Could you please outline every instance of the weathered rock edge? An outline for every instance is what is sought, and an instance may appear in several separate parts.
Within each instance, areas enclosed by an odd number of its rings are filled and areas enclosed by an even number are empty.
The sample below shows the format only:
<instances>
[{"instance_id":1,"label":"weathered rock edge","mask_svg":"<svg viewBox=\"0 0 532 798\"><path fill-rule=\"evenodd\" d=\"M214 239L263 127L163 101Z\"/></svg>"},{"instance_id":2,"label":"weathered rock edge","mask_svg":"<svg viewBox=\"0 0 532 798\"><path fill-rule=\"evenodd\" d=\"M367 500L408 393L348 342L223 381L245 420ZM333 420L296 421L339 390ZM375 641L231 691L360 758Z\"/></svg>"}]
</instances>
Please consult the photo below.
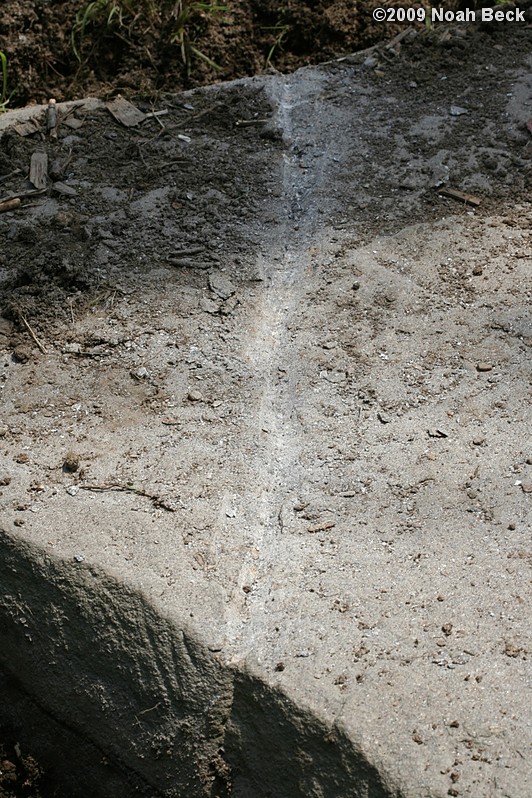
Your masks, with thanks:
<instances>
[{"instance_id":1,"label":"weathered rock edge","mask_svg":"<svg viewBox=\"0 0 532 798\"><path fill-rule=\"evenodd\" d=\"M175 624L157 614L142 595L91 566L64 562L0 530L0 551L5 577L0 604L0 698L3 708L3 722L17 732L22 748L29 744L57 785L71 796L195 796L294 796L325 795L331 798L363 795L372 798L389 798L400 795L336 726L330 727L301 707L296 707L279 689L269 686L247 669L225 664L182 622Z\"/></svg>"}]
</instances>

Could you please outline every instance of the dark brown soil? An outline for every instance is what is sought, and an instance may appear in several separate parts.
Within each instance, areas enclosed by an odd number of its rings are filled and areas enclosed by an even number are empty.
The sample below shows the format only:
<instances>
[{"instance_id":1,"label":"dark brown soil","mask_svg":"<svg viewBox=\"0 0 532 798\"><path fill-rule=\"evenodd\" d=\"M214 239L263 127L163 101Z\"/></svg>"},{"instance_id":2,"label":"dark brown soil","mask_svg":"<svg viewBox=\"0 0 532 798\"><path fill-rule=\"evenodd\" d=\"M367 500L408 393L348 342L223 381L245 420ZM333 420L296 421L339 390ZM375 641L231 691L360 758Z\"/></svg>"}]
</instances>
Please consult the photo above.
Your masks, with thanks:
<instances>
[{"instance_id":1,"label":"dark brown soil","mask_svg":"<svg viewBox=\"0 0 532 798\"><path fill-rule=\"evenodd\" d=\"M229 0L221 5L211 1L212 11L199 10L192 7L207 4L191 3L191 13L184 26L180 26L175 14L176 3L172 0L148 1L133 4L139 13L128 13L126 0L103 0L98 4L84 4L78 0L3 0L0 21L0 49L8 58L8 92L10 107L44 101L51 96L63 101L92 93L100 96L114 92L151 94L161 91L175 91L211 82L253 75L269 67L284 71L306 64L316 63L367 47L398 32L400 26L373 22L371 13L378 1L328 0ZM96 6L85 20L82 14L90 6ZM179 41L183 29L185 38L183 48Z\"/></svg>"},{"instance_id":2,"label":"dark brown soil","mask_svg":"<svg viewBox=\"0 0 532 798\"><path fill-rule=\"evenodd\" d=\"M12 741L10 735L2 734L0 741L0 798L43 798L44 794L49 798L53 798L56 792L50 791L43 768L37 762L34 757L23 751L18 741ZM10 743L5 742L9 739Z\"/></svg>"}]
</instances>

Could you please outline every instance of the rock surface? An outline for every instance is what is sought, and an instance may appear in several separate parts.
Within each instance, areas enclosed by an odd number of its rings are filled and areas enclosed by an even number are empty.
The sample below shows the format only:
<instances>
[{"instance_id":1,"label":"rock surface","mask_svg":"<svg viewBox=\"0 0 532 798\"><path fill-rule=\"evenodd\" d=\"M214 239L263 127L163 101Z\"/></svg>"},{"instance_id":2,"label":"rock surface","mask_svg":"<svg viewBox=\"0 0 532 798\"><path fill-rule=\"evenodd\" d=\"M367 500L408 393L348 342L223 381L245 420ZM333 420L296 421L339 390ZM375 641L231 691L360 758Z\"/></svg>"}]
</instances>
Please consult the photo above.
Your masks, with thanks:
<instances>
[{"instance_id":1,"label":"rock surface","mask_svg":"<svg viewBox=\"0 0 532 798\"><path fill-rule=\"evenodd\" d=\"M19 209L0 215L3 316L0 326L3 404L0 462L2 527L0 688L5 722L22 729L71 795L221 796L528 797L530 793L529 609L530 603L530 364L530 135L525 126L531 113L530 28L503 26L488 33L471 26L432 32L403 42L401 53L377 48L375 70L358 58L285 76L265 76L166 99L168 115L125 129L98 104L74 113L84 124L52 141L17 134L10 114L0 118L2 162L6 195L25 192L24 171L36 146L68 161L57 177L77 193L28 195ZM84 790L69 776L60 766L66 745L76 756ZM441 184L482 199L477 208L437 194ZM67 452L75 453L76 467L65 467ZM261 135L272 124L279 136Z\"/></svg>"}]
</instances>

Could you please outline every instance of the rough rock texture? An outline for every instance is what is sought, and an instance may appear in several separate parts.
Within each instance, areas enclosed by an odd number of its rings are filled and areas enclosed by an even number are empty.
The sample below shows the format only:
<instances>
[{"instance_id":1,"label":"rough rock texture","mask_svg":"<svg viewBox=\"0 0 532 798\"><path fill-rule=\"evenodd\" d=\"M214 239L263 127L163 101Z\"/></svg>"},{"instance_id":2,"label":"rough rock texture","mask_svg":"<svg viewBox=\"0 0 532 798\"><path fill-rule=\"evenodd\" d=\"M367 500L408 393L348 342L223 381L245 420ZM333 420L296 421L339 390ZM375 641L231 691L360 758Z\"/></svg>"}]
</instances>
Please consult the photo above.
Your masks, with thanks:
<instances>
[{"instance_id":1,"label":"rough rock texture","mask_svg":"<svg viewBox=\"0 0 532 798\"><path fill-rule=\"evenodd\" d=\"M74 132L62 125L57 142L4 129L0 149L5 194L21 193L32 151L48 150L50 189L0 217L4 309L1 324L3 399L0 457L2 524L1 666L4 721L20 731L70 794L197 796L508 796L530 796L529 592L532 456L530 448L530 177L532 92L529 26L480 30L472 26L414 37L394 56L385 48L345 63L221 86L173 98L166 115L126 130L103 107L79 108ZM77 753L84 778L63 774L56 739ZM476 195L481 204L467 205L437 193L445 187Z\"/></svg>"}]
</instances>

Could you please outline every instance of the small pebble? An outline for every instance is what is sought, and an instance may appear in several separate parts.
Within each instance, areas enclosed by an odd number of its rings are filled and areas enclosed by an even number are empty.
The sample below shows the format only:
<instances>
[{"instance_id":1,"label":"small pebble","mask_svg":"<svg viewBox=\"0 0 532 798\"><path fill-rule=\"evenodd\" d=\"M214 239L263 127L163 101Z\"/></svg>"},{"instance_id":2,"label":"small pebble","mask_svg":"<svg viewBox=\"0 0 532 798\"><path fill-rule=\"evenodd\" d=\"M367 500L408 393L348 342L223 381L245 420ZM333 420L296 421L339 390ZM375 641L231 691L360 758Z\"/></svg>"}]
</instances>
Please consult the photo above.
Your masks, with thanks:
<instances>
[{"instance_id":1,"label":"small pebble","mask_svg":"<svg viewBox=\"0 0 532 798\"><path fill-rule=\"evenodd\" d=\"M64 354L81 354L82 350L81 344L74 342L70 342L65 344L62 350Z\"/></svg>"},{"instance_id":2,"label":"small pebble","mask_svg":"<svg viewBox=\"0 0 532 798\"><path fill-rule=\"evenodd\" d=\"M66 489L67 494L71 496L76 496L80 490L79 486L75 485L71 485L73 486L68 486Z\"/></svg>"},{"instance_id":3,"label":"small pebble","mask_svg":"<svg viewBox=\"0 0 532 798\"><path fill-rule=\"evenodd\" d=\"M135 369L130 372L132 378L139 380L143 380L147 379L150 375L148 370L144 367L140 367Z\"/></svg>"},{"instance_id":4,"label":"small pebble","mask_svg":"<svg viewBox=\"0 0 532 798\"><path fill-rule=\"evenodd\" d=\"M362 65L366 68L370 69L376 67L378 64L378 58L373 55L369 55L364 61Z\"/></svg>"},{"instance_id":5,"label":"small pebble","mask_svg":"<svg viewBox=\"0 0 532 798\"><path fill-rule=\"evenodd\" d=\"M79 467L80 459L76 453L69 451L66 455L63 464L63 470L72 473L77 471Z\"/></svg>"},{"instance_id":6,"label":"small pebble","mask_svg":"<svg viewBox=\"0 0 532 798\"><path fill-rule=\"evenodd\" d=\"M226 275L219 271L214 271L210 273L208 280L211 291L223 300L229 299L235 292L235 288Z\"/></svg>"},{"instance_id":7,"label":"small pebble","mask_svg":"<svg viewBox=\"0 0 532 798\"><path fill-rule=\"evenodd\" d=\"M197 402L202 401L203 397L202 393L200 391L196 390L190 390L188 393L187 397L189 401L193 402Z\"/></svg>"},{"instance_id":8,"label":"small pebble","mask_svg":"<svg viewBox=\"0 0 532 798\"><path fill-rule=\"evenodd\" d=\"M492 370L494 366L490 363L485 362L481 362L476 365L476 368L477 372L488 372Z\"/></svg>"},{"instance_id":9,"label":"small pebble","mask_svg":"<svg viewBox=\"0 0 532 798\"><path fill-rule=\"evenodd\" d=\"M473 267L472 274L475 276L479 276L483 274L483 271L482 266L478 265L477 265Z\"/></svg>"},{"instance_id":10,"label":"small pebble","mask_svg":"<svg viewBox=\"0 0 532 798\"><path fill-rule=\"evenodd\" d=\"M458 106L454 106L453 104L450 108L450 114L453 116L459 116L464 115L469 113L468 109Z\"/></svg>"},{"instance_id":11,"label":"small pebble","mask_svg":"<svg viewBox=\"0 0 532 798\"><path fill-rule=\"evenodd\" d=\"M13 360L18 363L24 363L30 359L31 353L26 347L20 346L15 348L12 354Z\"/></svg>"}]
</instances>

